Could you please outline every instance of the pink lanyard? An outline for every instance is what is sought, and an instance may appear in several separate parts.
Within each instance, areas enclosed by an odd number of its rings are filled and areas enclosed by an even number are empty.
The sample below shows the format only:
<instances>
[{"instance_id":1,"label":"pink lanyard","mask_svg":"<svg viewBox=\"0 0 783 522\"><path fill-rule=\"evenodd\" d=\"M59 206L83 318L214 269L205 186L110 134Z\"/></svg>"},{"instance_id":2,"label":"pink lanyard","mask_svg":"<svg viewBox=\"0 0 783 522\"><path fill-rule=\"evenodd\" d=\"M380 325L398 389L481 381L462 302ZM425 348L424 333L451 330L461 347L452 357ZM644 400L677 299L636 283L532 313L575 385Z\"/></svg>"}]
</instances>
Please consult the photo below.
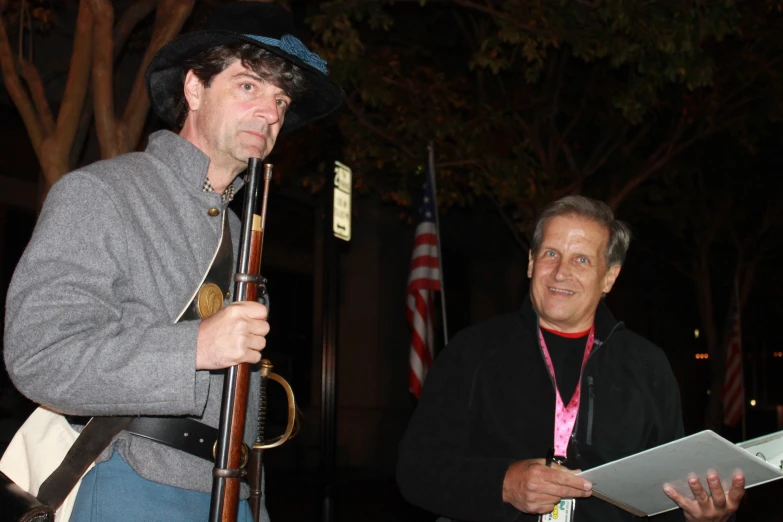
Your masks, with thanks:
<instances>
[{"instance_id":1,"label":"pink lanyard","mask_svg":"<svg viewBox=\"0 0 783 522\"><path fill-rule=\"evenodd\" d=\"M591 327L588 337L579 378L576 388L567 406L564 406L560 393L557 387L554 367L541 330L539 327L539 338L544 358L553 381L555 387L556 397L555 422L554 429L554 445L555 455L560 456L566 456L569 439L573 430L579 408L581 392L581 383L582 373L594 345L594 327Z\"/></svg>"}]
</instances>

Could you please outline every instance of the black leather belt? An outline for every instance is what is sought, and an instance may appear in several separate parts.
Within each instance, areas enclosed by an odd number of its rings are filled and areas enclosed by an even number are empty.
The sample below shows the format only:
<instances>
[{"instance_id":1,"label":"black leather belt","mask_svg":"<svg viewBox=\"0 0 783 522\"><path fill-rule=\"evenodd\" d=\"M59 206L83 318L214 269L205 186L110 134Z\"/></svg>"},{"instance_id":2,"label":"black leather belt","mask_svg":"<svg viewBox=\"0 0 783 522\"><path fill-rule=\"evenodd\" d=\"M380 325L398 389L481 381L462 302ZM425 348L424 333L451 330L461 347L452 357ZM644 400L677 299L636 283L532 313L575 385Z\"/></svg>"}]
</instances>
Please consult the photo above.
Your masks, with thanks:
<instances>
[{"instance_id":1,"label":"black leather belt","mask_svg":"<svg viewBox=\"0 0 783 522\"><path fill-rule=\"evenodd\" d=\"M134 419L124 431L156 442L161 443L214 463L213 448L218 437L218 430L205 424L189 418L179 417L139 417ZM72 424L84 425L89 421L90 417L65 416L67 420Z\"/></svg>"}]
</instances>

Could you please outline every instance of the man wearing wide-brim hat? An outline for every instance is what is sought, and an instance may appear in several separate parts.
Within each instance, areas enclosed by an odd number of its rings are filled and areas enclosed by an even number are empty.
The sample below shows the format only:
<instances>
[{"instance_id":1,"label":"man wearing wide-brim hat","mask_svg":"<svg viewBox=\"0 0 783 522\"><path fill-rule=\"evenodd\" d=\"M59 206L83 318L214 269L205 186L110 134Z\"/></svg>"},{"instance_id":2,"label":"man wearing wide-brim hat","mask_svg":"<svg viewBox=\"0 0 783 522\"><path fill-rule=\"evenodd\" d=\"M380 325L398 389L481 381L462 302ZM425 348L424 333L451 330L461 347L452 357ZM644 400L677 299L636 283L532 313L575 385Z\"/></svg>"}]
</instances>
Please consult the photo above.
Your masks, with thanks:
<instances>
[{"instance_id":1,"label":"man wearing wide-brim hat","mask_svg":"<svg viewBox=\"0 0 783 522\"><path fill-rule=\"evenodd\" d=\"M242 186L240 175L250 157L266 157L280 135L332 113L343 100L343 91L328 78L326 63L292 35L288 13L275 4L246 2L218 8L211 19L209 29L180 36L158 52L147 71L147 86L155 113L177 130L152 133L147 149L90 165L66 175L49 193L34 234L18 266L8 292L5 339L5 363L16 386L33 401L62 414L77 428L90 417L137 416L157 422L121 432L96 461L97 465L82 479L71 518L80 522L91 520L207 520L214 465L199 447L209 446L219 419L223 372L212 372L244 362L258 363L268 330L266 307L256 302L235 302L208 316L193 315L194 297L207 276L216 275L226 294L239 235L239 220L227 205ZM175 434L184 442L160 443L170 418L197 423ZM255 425L248 422L244 440L253 445ZM251 520L247 502L241 502L239 520ZM228 257L228 272L215 268ZM257 408L257 398L250 394L249 408Z\"/></svg>"}]
</instances>

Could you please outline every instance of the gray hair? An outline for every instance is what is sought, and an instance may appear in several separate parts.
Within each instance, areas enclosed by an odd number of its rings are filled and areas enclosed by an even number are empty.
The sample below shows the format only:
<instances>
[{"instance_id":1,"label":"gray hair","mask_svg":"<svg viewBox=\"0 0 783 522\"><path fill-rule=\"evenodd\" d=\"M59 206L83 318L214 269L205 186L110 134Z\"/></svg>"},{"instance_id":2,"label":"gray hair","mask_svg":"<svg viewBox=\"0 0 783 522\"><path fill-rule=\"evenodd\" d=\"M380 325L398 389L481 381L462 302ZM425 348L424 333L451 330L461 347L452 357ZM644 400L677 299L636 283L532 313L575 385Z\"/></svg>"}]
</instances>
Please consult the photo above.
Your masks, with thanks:
<instances>
[{"instance_id":1,"label":"gray hair","mask_svg":"<svg viewBox=\"0 0 783 522\"><path fill-rule=\"evenodd\" d=\"M629 228L624 222L616 220L610 207L604 202L578 195L564 197L548 204L541 212L537 219L531 243L531 252L536 255L542 243L544 227L549 220L556 217L578 217L593 221L606 228L609 232L609 239L606 249L605 255L607 262L607 267L623 264L631 239L631 232Z\"/></svg>"}]
</instances>

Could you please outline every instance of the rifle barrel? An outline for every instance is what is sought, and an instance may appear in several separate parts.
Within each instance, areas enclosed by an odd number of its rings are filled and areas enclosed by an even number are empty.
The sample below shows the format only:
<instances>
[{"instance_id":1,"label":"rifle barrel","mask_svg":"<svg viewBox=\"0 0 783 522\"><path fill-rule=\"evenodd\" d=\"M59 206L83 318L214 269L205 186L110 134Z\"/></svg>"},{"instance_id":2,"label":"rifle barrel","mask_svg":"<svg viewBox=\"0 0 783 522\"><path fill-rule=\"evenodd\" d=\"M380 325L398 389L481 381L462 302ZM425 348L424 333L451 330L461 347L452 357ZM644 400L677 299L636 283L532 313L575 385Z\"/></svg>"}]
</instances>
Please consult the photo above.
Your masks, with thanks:
<instances>
[{"instance_id":1,"label":"rifle barrel","mask_svg":"<svg viewBox=\"0 0 783 522\"><path fill-rule=\"evenodd\" d=\"M227 369L224 384L219 425L219 435L215 452L215 467L213 473L213 485L210 509L210 522L235 522L237 517L240 482L249 451L243 441L251 368L250 364L244 363ZM260 270L268 192L272 174L272 165L266 164L264 170L264 188L261 215L256 213L261 173L261 159L250 158L246 175L246 192L243 206L242 229L235 282L233 301L257 301L258 281Z\"/></svg>"}]
</instances>

